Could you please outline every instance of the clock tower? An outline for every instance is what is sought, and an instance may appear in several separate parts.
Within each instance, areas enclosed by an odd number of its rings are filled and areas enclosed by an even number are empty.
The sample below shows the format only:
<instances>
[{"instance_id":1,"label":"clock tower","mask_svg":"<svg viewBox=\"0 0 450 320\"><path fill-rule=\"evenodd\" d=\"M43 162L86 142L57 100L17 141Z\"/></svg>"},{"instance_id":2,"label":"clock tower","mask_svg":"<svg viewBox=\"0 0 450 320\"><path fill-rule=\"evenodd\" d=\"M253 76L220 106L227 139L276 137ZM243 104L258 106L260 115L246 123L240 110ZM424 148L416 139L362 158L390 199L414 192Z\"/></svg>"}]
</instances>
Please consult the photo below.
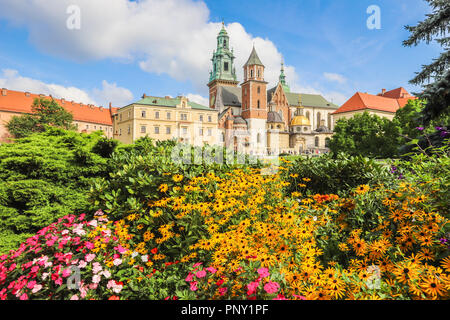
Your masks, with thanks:
<instances>
[{"instance_id":1,"label":"clock tower","mask_svg":"<svg viewBox=\"0 0 450 320\"><path fill-rule=\"evenodd\" d=\"M226 86L237 87L238 83L236 76L235 68L233 64L235 57L232 48L230 51L230 46L229 37L222 21L222 28L219 33L217 39L217 49L213 52L212 63L212 69L210 72L210 76L208 85L209 89L209 108L215 109L218 86Z\"/></svg>"}]
</instances>

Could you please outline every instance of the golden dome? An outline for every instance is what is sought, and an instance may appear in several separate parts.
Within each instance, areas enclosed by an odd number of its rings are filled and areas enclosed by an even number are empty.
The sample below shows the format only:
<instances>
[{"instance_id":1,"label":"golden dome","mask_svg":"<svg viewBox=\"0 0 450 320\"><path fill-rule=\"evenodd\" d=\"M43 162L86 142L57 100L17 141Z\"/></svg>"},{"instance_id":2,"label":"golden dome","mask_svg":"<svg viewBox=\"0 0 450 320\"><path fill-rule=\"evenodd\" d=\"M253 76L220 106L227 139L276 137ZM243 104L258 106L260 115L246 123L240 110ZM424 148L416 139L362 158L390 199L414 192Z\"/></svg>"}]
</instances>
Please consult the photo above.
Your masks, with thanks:
<instances>
[{"instance_id":1,"label":"golden dome","mask_svg":"<svg viewBox=\"0 0 450 320\"><path fill-rule=\"evenodd\" d=\"M299 115L294 117L291 123L291 126L309 126L311 125L309 119L306 117L302 115Z\"/></svg>"}]
</instances>

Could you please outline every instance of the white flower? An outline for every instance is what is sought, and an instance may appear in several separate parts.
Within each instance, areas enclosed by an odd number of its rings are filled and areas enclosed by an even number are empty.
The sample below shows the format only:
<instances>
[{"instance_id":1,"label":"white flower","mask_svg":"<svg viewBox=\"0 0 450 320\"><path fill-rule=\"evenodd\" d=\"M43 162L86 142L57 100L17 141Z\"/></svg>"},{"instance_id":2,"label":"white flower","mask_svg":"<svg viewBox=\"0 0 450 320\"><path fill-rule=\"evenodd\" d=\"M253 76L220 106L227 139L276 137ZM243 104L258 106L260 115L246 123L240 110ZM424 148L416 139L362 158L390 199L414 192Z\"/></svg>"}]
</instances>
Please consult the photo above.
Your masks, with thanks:
<instances>
[{"instance_id":1,"label":"white flower","mask_svg":"<svg viewBox=\"0 0 450 320\"><path fill-rule=\"evenodd\" d=\"M148 262L148 255L145 255L141 256L142 261L144 262Z\"/></svg>"},{"instance_id":2,"label":"white flower","mask_svg":"<svg viewBox=\"0 0 450 320\"><path fill-rule=\"evenodd\" d=\"M94 275L92 281L93 283L98 284L101 280L101 276L99 274L95 274L97 275Z\"/></svg>"},{"instance_id":3,"label":"white flower","mask_svg":"<svg viewBox=\"0 0 450 320\"><path fill-rule=\"evenodd\" d=\"M131 256L133 257L131 258L135 258L138 254L138 252L133 252Z\"/></svg>"}]
</instances>

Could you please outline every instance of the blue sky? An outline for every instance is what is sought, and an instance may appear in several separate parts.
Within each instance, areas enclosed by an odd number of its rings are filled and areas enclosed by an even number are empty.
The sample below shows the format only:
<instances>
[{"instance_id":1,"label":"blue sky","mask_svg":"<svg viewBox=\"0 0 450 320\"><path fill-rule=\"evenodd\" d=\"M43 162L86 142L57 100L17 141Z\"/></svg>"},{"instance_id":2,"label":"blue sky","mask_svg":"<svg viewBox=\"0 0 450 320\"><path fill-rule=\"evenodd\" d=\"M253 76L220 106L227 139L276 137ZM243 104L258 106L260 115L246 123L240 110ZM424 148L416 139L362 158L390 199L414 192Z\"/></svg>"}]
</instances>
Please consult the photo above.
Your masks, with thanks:
<instances>
[{"instance_id":1,"label":"blue sky","mask_svg":"<svg viewBox=\"0 0 450 320\"><path fill-rule=\"evenodd\" d=\"M417 24L430 10L424 0L358 0L236 1L144 0L130 3L126 0L49 0L45 2L0 0L0 35L0 86L12 89L64 96L69 99L105 105L111 101L117 108L138 99L144 93L162 96L190 95L191 99L206 103L208 92L207 86L212 50L223 18L229 32L237 59L236 69L239 75L253 43L266 67L266 78L273 86L279 73L279 65L282 57L286 63L288 82L296 92L319 93L340 105L357 91L378 94L382 88L393 89L402 86L413 92L421 89L407 84L422 64L427 64L440 53L441 48L434 44L408 48L403 47L401 42L409 36L403 26ZM81 7L81 30L67 30L65 23L68 17L66 10L71 3ZM370 15L365 12L370 5L378 5L381 11L381 30L368 30L366 23Z\"/></svg>"}]
</instances>

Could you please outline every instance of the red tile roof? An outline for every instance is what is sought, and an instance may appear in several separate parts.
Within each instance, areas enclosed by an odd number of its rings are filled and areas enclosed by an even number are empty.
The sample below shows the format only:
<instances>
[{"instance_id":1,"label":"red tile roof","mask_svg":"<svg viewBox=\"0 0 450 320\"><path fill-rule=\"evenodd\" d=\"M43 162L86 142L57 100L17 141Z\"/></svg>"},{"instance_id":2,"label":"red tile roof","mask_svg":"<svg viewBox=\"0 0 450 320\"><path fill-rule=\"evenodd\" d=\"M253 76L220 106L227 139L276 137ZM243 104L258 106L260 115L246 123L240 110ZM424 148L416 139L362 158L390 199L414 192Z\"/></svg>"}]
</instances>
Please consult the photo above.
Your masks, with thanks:
<instances>
[{"instance_id":1,"label":"red tile roof","mask_svg":"<svg viewBox=\"0 0 450 320\"><path fill-rule=\"evenodd\" d=\"M396 89L383 93L385 94L380 94L381 96L394 99L411 98L413 98L413 96L409 94L409 92L405 89L402 87Z\"/></svg>"},{"instance_id":2,"label":"red tile roof","mask_svg":"<svg viewBox=\"0 0 450 320\"><path fill-rule=\"evenodd\" d=\"M383 96L379 95L373 95L371 94L358 92L353 96L346 102L337 110L332 114L336 114L368 109L394 113L400 108L404 107L410 99L416 99L416 97L412 96L403 88L399 88L385 93ZM392 97L396 97L398 96L403 98L390 98ZM387 97L386 95L391 96Z\"/></svg>"},{"instance_id":3,"label":"red tile roof","mask_svg":"<svg viewBox=\"0 0 450 320\"><path fill-rule=\"evenodd\" d=\"M109 109L65 100L66 99L57 99L50 96L41 95L24 92L0 89L0 111L8 111L22 113L32 113L31 107L35 98L41 98L52 99L69 112L73 114L73 120L107 125L112 125L111 114L115 114L119 108L112 108L111 105Z\"/></svg>"}]
</instances>

